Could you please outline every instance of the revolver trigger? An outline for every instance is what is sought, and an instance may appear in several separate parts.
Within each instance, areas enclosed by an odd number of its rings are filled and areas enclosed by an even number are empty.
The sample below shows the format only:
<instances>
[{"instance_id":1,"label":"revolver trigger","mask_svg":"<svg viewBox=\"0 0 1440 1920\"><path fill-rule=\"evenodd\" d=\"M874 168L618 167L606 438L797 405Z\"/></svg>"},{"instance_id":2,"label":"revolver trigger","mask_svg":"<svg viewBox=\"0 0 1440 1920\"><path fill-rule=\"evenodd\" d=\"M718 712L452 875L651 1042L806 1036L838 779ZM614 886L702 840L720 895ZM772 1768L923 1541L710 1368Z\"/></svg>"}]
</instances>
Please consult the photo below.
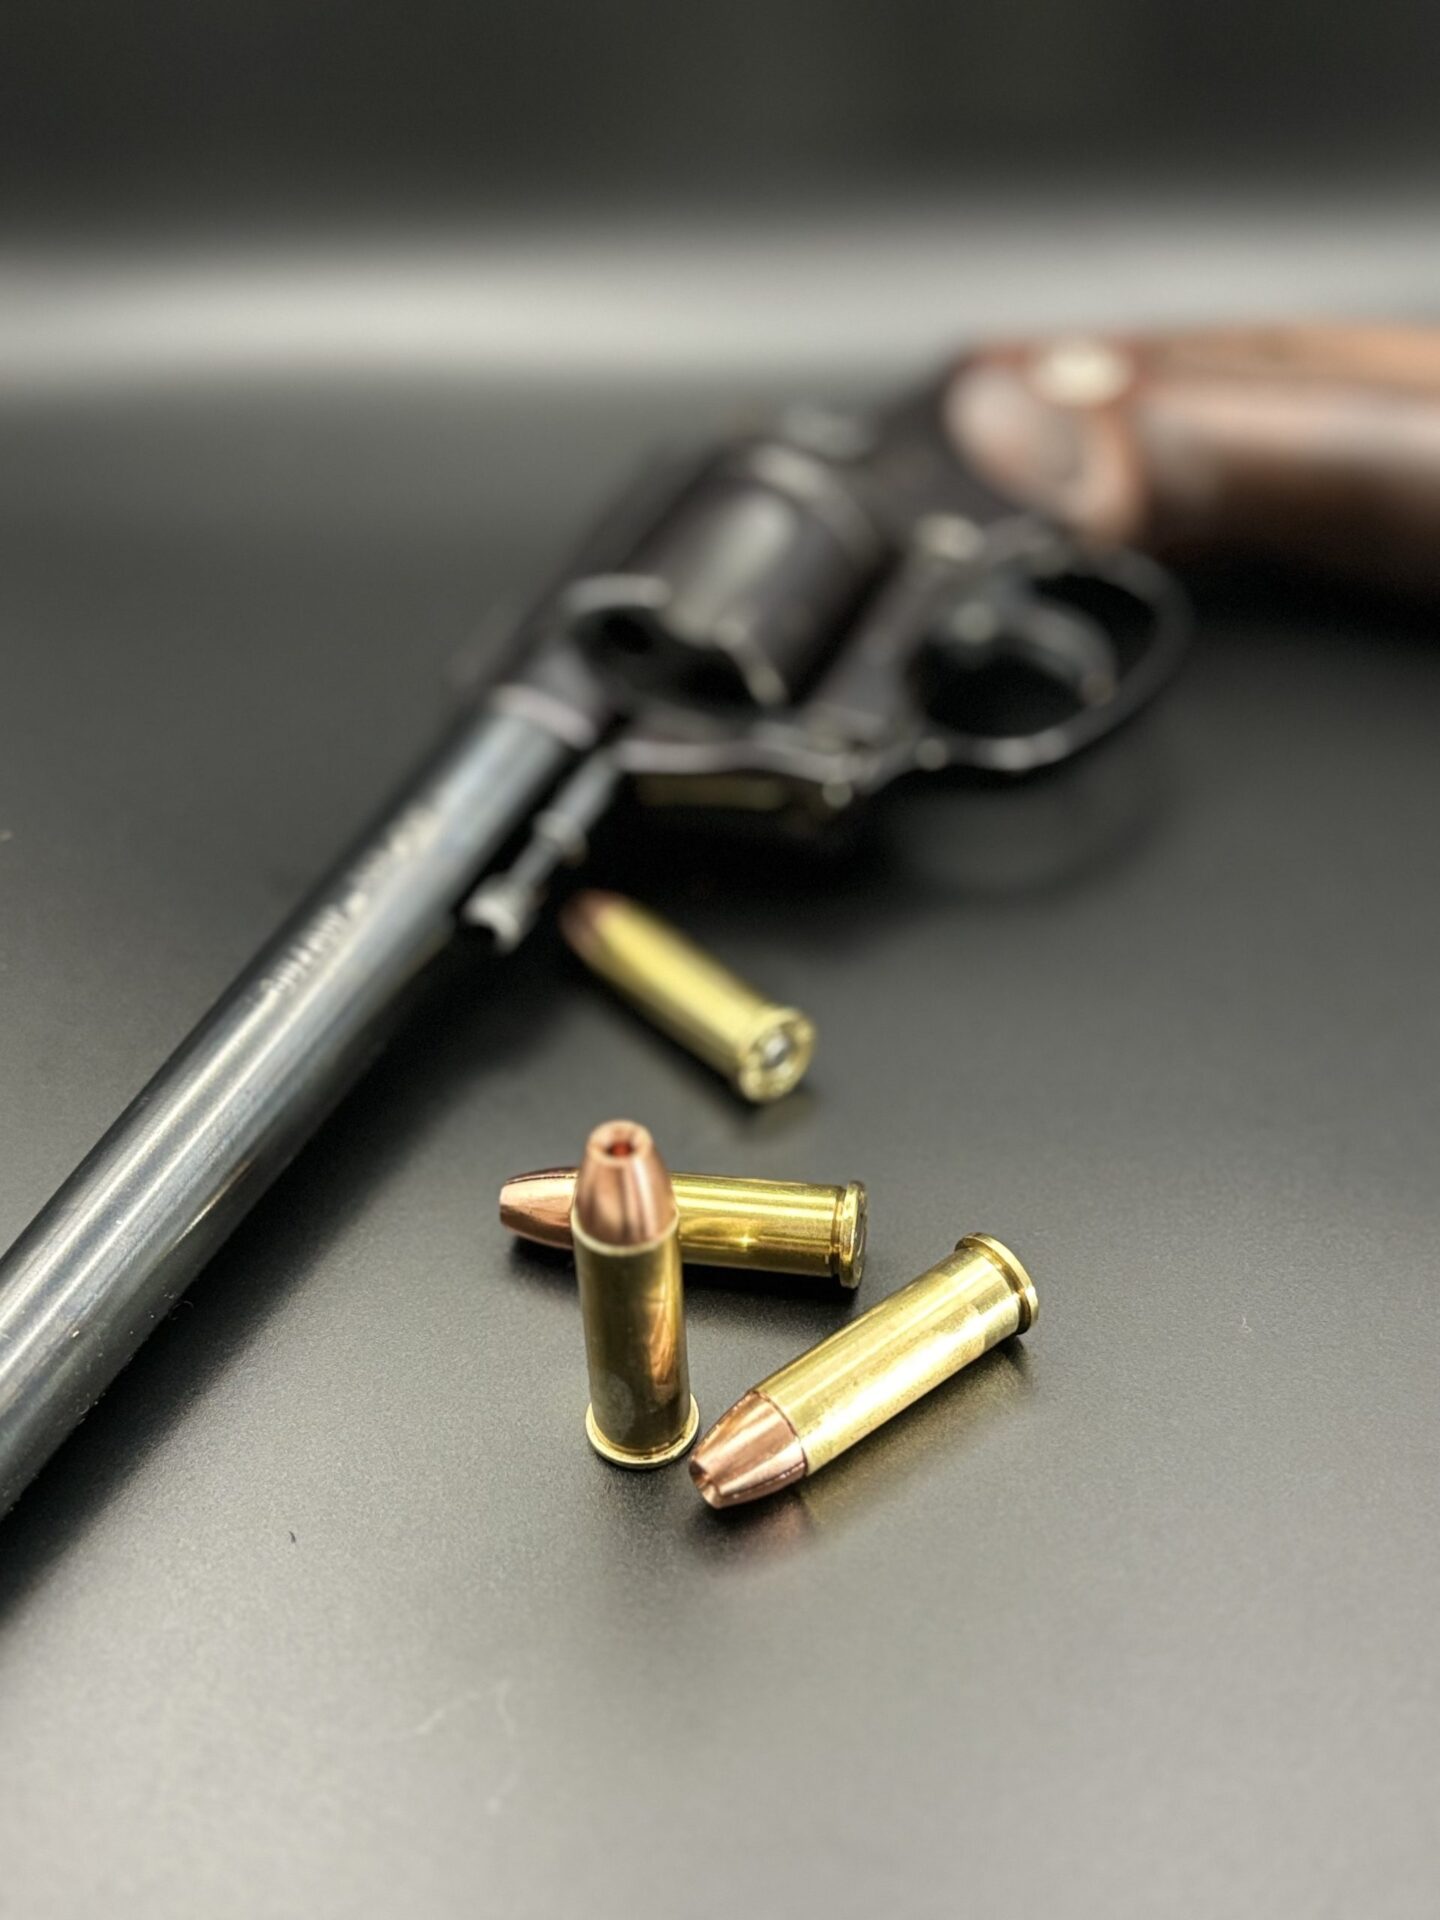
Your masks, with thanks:
<instances>
[{"instance_id":1,"label":"revolver trigger","mask_svg":"<svg viewBox=\"0 0 1440 1920\"><path fill-rule=\"evenodd\" d=\"M971 674L1009 664L1027 668L1062 687L1079 706L1096 705L1112 697L1121 671L1117 650L1103 626L1088 613L1034 591L1011 591L1006 593L970 595L950 608L929 636L929 648L936 665L954 673Z\"/></svg>"},{"instance_id":2,"label":"revolver trigger","mask_svg":"<svg viewBox=\"0 0 1440 1920\"><path fill-rule=\"evenodd\" d=\"M1110 732L1155 695L1180 662L1188 631L1186 604L1172 581L1153 562L1124 549L1102 552L1037 539L1028 550L1012 531L1008 551L994 534L991 566L970 569L968 578L929 581L929 600L911 608L910 693L923 734L911 761L922 770L943 766L1014 776L1065 760Z\"/></svg>"},{"instance_id":3,"label":"revolver trigger","mask_svg":"<svg viewBox=\"0 0 1440 1920\"><path fill-rule=\"evenodd\" d=\"M1013 650L1015 657L1064 686L1081 706L1096 706L1114 695L1119 673L1118 653L1106 631L1089 615L1038 596L1027 603L1016 629Z\"/></svg>"}]
</instances>

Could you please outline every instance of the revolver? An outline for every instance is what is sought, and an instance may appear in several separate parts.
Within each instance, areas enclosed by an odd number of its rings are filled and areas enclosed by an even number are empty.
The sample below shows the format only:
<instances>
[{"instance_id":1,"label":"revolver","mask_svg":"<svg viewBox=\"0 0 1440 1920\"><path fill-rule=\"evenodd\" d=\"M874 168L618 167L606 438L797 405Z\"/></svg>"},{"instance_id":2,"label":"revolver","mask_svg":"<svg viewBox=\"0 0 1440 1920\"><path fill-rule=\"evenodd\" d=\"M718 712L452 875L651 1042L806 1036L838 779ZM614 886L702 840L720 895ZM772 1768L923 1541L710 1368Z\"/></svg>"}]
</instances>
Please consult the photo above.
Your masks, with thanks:
<instances>
[{"instance_id":1,"label":"revolver","mask_svg":"<svg viewBox=\"0 0 1440 1920\"><path fill-rule=\"evenodd\" d=\"M664 460L639 478L515 626L505 668L458 718L453 731L180 1046L0 1261L0 1511L5 1510L376 1052L409 991L453 939L487 937L505 954L523 944L562 869L582 863L593 828L621 791L826 820L847 813L903 777L952 774L1023 780L1089 749L1144 708L1176 671L1188 638L1187 606L1171 565L1229 557L1350 574L1383 587L1431 589L1440 578L1440 330L1305 326L1012 342L970 352L913 392L864 416L800 409L693 458Z\"/></svg>"}]
</instances>

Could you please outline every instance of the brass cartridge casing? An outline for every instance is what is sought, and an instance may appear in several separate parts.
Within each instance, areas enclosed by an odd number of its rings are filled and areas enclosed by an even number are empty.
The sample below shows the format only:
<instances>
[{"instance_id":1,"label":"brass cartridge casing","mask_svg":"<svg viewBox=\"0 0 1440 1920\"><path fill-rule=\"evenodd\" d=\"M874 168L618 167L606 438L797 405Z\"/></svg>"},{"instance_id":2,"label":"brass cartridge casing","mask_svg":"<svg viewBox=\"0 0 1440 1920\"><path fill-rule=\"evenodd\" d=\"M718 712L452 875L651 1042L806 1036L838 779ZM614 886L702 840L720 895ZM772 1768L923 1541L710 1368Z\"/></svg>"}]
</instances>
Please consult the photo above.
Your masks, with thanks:
<instances>
[{"instance_id":1,"label":"brass cartridge casing","mask_svg":"<svg viewBox=\"0 0 1440 1920\"><path fill-rule=\"evenodd\" d=\"M758 1104L781 1097L801 1081L814 1053L815 1025L798 1009L773 1003L661 919L621 895L590 890L574 895L560 915L561 932L576 955L665 1033L727 1078L743 1097Z\"/></svg>"},{"instance_id":2,"label":"brass cartridge casing","mask_svg":"<svg viewBox=\"0 0 1440 1920\"><path fill-rule=\"evenodd\" d=\"M630 1468L652 1468L677 1458L690 1447L698 1427L698 1409L690 1392L677 1209L670 1181L646 1128L617 1120L594 1130L577 1176L571 1226L576 1259L590 1389L585 1429L593 1447L608 1461Z\"/></svg>"},{"instance_id":3,"label":"brass cartridge casing","mask_svg":"<svg viewBox=\"0 0 1440 1920\"><path fill-rule=\"evenodd\" d=\"M962 1238L952 1255L760 1383L725 1414L702 1440L690 1466L698 1488L712 1506L726 1506L758 1498L819 1470L909 1405L1007 1337L1027 1331L1039 1310L1034 1286L1019 1261L1001 1243L983 1234Z\"/></svg>"},{"instance_id":4,"label":"brass cartridge casing","mask_svg":"<svg viewBox=\"0 0 1440 1920\"><path fill-rule=\"evenodd\" d=\"M843 1186L679 1173L672 1176L683 1259L694 1263L788 1275L827 1276L853 1290L863 1274L868 1200L863 1185L854 1181ZM523 1174L506 1183L500 1194L501 1224L519 1236L568 1249L576 1169L557 1168Z\"/></svg>"}]
</instances>

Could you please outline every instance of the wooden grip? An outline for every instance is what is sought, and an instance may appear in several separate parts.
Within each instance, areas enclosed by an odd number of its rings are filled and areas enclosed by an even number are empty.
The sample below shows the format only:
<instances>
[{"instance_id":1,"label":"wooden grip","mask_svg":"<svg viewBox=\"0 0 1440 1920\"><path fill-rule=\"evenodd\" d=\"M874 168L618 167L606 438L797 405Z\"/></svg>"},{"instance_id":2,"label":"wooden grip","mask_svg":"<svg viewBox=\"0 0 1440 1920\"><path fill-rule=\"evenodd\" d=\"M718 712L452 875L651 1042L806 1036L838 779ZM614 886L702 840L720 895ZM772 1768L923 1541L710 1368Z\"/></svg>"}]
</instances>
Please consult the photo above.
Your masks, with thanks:
<instances>
[{"instance_id":1,"label":"wooden grip","mask_svg":"<svg viewBox=\"0 0 1440 1920\"><path fill-rule=\"evenodd\" d=\"M1139 546L1175 557L1270 559L1406 590L1440 590L1440 328L1299 325L1144 336L1101 336L1008 344L967 355L946 383L942 400L946 436L963 461L1002 494L1059 520L1084 537Z\"/></svg>"}]
</instances>

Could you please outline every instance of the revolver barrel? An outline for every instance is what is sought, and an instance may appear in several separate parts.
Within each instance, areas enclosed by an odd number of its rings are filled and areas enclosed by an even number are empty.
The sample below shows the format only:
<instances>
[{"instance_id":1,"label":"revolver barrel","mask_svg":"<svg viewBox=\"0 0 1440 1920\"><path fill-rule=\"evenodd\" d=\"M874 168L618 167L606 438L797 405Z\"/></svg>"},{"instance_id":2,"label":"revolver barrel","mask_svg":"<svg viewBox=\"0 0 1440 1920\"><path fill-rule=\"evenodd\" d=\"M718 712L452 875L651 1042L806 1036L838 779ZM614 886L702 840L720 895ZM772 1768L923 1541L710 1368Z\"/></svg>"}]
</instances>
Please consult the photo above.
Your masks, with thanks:
<instances>
[{"instance_id":1,"label":"revolver barrel","mask_svg":"<svg viewBox=\"0 0 1440 1920\"><path fill-rule=\"evenodd\" d=\"M576 751L531 716L484 709L424 768L373 832L328 878L187 1039L0 1261L0 1513L5 1510L123 1366L209 1257L371 1059L393 1003L453 933L457 903Z\"/></svg>"}]
</instances>

